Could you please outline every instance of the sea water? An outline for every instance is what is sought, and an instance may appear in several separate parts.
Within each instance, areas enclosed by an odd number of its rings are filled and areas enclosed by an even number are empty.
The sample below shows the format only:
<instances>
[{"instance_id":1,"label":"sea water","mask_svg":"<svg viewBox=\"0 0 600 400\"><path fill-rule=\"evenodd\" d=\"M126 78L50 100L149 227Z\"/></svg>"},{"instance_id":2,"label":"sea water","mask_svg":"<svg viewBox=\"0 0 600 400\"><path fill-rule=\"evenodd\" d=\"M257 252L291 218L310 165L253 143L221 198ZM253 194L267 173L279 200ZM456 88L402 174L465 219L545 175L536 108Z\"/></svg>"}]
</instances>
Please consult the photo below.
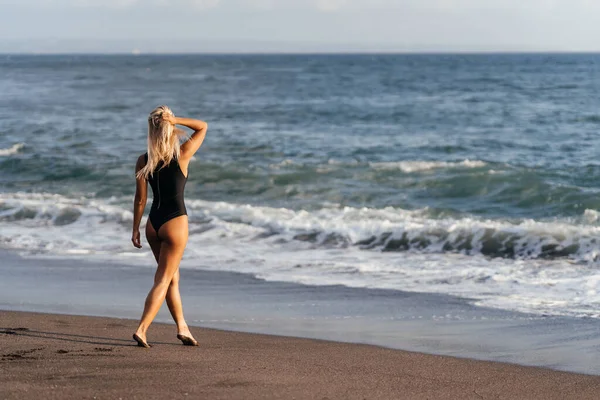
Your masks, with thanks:
<instances>
[{"instance_id":1,"label":"sea water","mask_svg":"<svg viewBox=\"0 0 600 400\"><path fill-rule=\"evenodd\" d=\"M168 104L176 115L204 119L210 124L205 143L191 163L185 198L190 220L190 237L182 268L244 272L264 280L449 294L471 299L477 305L538 314L600 318L600 172L598 130L600 126L600 55L554 54L488 55L326 55L0 56L0 246L35 257L66 257L155 267L147 244L139 251L130 244L135 161L146 149L147 114L157 105Z\"/></svg>"}]
</instances>

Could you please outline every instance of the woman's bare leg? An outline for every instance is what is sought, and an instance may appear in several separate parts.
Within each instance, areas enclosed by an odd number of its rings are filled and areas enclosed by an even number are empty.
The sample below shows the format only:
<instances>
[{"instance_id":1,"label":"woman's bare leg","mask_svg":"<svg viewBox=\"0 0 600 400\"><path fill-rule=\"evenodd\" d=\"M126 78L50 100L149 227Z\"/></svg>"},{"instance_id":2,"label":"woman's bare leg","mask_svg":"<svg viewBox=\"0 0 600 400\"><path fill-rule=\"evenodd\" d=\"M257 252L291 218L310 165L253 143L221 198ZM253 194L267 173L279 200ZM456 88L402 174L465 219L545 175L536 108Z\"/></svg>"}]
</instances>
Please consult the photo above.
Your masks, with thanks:
<instances>
[{"instance_id":1,"label":"woman's bare leg","mask_svg":"<svg viewBox=\"0 0 600 400\"><path fill-rule=\"evenodd\" d=\"M146 228L145 235L146 233L146 238L150 246L154 256L157 263L158 264L160 256L160 250L161 242L159 238L157 233L151 223L149 219L146 224Z\"/></svg>"},{"instance_id":2,"label":"woman's bare leg","mask_svg":"<svg viewBox=\"0 0 600 400\"><path fill-rule=\"evenodd\" d=\"M171 282L178 269L187 242L188 234L188 225L187 216L182 216L173 219L161 226L158 237L160 240L160 247L157 270L155 275L154 284L146 299L144 310L139 326L136 333L140 338L146 341L146 333L148 328L154 319L166 297Z\"/></svg>"},{"instance_id":3,"label":"woman's bare leg","mask_svg":"<svg viewBox=\"0 0 600 400\"><path fill-rule=\"evenodd\" d=\"M184 318L182 304L179 289L179 285L180 275L178 268L172 279L166 296L166 301L170 312L177 326L177 332L182 335L193 338L193 337ZM146 237L158 264L160 256L160 250L161 242L155 230L150 221L148 221L146 227Z\"/></svg>"},{"instance_id":4,"label":"woman's bare leg","mask_svg":"<svg viewBox=\"0 0 600 400\"><path fill-rule=\"evenodd\" d=\"M184 318L181 297L179 289L179 282L180 274L178 269L174 275L169 286L166 297L166 301L170 312L177 326L178 334L193 338L193 337Z\"/></svg>"}]
</instances>

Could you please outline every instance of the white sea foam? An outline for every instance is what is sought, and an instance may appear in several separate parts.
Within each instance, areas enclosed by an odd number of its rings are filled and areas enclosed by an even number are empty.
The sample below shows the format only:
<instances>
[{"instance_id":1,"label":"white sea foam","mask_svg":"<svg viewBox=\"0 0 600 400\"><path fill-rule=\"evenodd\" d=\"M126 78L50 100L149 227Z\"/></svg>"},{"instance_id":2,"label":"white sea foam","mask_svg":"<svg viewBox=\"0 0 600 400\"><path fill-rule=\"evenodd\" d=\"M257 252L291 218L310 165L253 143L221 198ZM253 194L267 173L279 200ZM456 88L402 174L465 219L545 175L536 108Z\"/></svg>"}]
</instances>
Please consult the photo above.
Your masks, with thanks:
<instances>
[{"instance_id":1,"label":"white sea foam","mask_svg":"<svg viewBox=\"0 0 600 400\"><path fill-rule=\"evenodd\" d=\"M587 208L584 212L584 219L588 221L590 223L594 223L598 222L600 215L599 211L588 209Z\"/></svg>"},{"instance_id":2,"label":"white sea foam","mask_svg":"<svg viewBox=\"0 0 600 400\"><path fill-rule=\"evenodd\" d=\"M191 200L187 204L190 217L190 239L182 267L243 272L268 280L276 280L315 285L339 284L355 287L379 288L452 294L474 299L480 305L527 312L600 317L600 273L595 262L600 235L599 227L586 222L566 221L545 222L526 220L516 222L483 220L473 218L441 219L430 218L428 210L332 208L308 211ZM5 194L0 194L0 246L49 256L97 258L129 264L153 266L153 259L146 244L142 250L134 249L130 242L130 198L101 200L42 194ZM515 247L528 249L523 257L485 257L481 252L493 235L498 236L497 244L512 237ZM565 248L574 244L578 247L567 257L535 257L547 244ZM394 240L405 238L430 238L430 243L424 247L415 246L404 250L390 251ZM444 249L444 243L453 241L470 240L473 245L470 251ZM382 239L378 245L356 245L371 236Z\"/></svg>"},{"instance_id":3,"label":"white sea foam","mask_svg":"<svg viewBox=\"0 0 600 400\"><path fill-rule=\"evenodd\" d=\"M296 211L287 209L194 200L188 202L189 208L201 211L205 219L216 218L229 223L240 223L257 227L288 240L305 240L316 245L358 245L364 248L391 251L415 251L426 253L456 252L471 255L480 254L496 257L526 259L566 257L574 261L595 262L598 257L597 245L600 241L600 227L571 221L543 221L525 220L515 222L479 219L471 217L434 219L428 216L428 209L406 210L390 207L382 209L328 208L312 211Z\"/></svg>"},{"instance_id":4,"label":"white sea foam","mask_svg":"<svg viewBox=\"0 0 600 400\"><path fill-rule=\"evenodd\" d=\"M19 143L15 144L9 148L4 149L0 149L0 156L7 156L17 154L21 148L22 149L24 147L24 143Z\"/></svg>"},{"instance_id":5,"label":"white sea foam","mask_svg":"<svg viewBox=\"0 0 600 400\"><path fill-rule=\"evenodd\" d=\"M132 220L132 212L121 207L105 202L81 198L68 198L59 195L22 193L10 194L0 194L0 221L2 225L0 232L0 243L6 247L37 252L47 252L58 254L110 253L120 249L130 250L119 241L121 233L126 233L125 224Z\"/></svg>"},{"instance_id":6,"label":"white sea foam","mask_svg":"<svg viewBox=\"0 0 600 400\"><path fill-rule=\"evenodd\" d=\"M425 171L436 169L465 168L480 168L488 165L485 162L477 160L469 160L468 159L458 162L430 161L409 161L387 162L378 162L370 163L371 167L377 170L401 170L402 172L409 173Z\"/></svg>"},{"instance_id":7,"label":"white sea foam","mask_svg":"<svg viewBox=\"0 0 600 400\"><path fill-rule=\"evenodd\" d=\"M280 169L283 167L285 167L291 165L295 165L296 163L294 160L290 159L284 159L284 160L278 163L269 165L270 168L275 170Z\"/></svg>"},{"instance_id":8,"label":"white sea foam","mask_svg":"<svg viewBox=\"0 0 600 400\"><path fill-rule=\"evenodd\" d=\"M398 170L407 173L412 173L428 171L438 169L458 169L456 168L468 169L485 167L488 163L478 160L471 160L467 159L462 161L453 162L437 161L424 161L414 160L391 162L371 162L367 164L362 164L356 160L351 161L335 159L329 159L326 164L317 165L316 171L320 173L325 173L333 171L343 167L352 167L368 165L372 169L381 171L392 170ZM277 170L294 165L299 166L303 165L296 162L290 159L286 159L278 163L268 165L272 169ZM491 170L491 173L498 173L498 171Z\"/></svg>"}]
</instances>

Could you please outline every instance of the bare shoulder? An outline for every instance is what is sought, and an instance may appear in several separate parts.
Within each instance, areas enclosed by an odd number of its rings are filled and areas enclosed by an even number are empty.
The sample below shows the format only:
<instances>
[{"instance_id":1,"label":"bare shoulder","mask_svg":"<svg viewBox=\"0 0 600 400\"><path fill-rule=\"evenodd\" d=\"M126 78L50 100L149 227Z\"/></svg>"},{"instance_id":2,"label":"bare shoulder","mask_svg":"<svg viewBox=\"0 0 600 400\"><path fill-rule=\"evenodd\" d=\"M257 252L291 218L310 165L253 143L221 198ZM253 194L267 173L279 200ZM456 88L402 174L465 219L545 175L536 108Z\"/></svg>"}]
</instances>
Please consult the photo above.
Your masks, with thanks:
<instances>
[{"instance_id":1,"label":"bare shoulder","mask_svg":"<svg viewBox=\"0 0 600 400\"><path fill-rule=\"evenodd\" d=\"M146 158L145 154L143 154L139 156L136 163L136 172L143 168L146 164Z\"/></svg>"}]
</instances>

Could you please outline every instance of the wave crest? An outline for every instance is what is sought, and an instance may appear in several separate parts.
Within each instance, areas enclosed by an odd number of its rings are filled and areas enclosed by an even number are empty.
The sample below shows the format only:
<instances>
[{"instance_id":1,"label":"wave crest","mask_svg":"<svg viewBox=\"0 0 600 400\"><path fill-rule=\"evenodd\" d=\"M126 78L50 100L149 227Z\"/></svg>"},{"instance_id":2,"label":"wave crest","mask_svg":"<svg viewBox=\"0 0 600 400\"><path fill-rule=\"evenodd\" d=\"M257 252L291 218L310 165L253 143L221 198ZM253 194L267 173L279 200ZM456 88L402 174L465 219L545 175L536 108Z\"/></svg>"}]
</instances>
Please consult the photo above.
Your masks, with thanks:
<instances>
[{"instance_id":1,"label":"wave crest","mask_svg":"<svg viewBox=\"0 0 600 400\"><path fill-rule=\"evenodd\" d=\"M591 223L597 212L589 210L577 220L547 221L520 220L515 221L482 220L466 216L437 218L435 210L369 209L329 207L310 211L192 200L187 203L190 219L189 243L182 267L225 270L252 274L261 279L296 282L311 285L341 285L451 294L477 300L477 304L519 311L600 317L598 310L600 275L593 261L597 259L600 228ZM20 193L14 194L0 193L0 246L38 254L90 258L149 267L156 265L147 244L142 250L134 249L130 241L132 215L130 211L131 199L127 197L104 200L65 197L57 195Z\"/></svg>"},{"instance_id":2,"label":"wave crest","mask_svg":"<svg viewBox=\"0 0 600 400\"><path fill-rule=\"evenodd\" d=\"M227 223L240 223L263 229L268 236L278 235L282 239L308 242L316 246L329 247L340 247L355 246L361 249L389 252L456 253L515 259L549 259L566 258L586 262L595 262L599 255L597 245L600 241L600 227L571 221L543 221L525 220L513 222L508 221L486 220L465 216L458 218L433 218L429 209L405 210L391 207L383 209L334 208L311 211L241 205L220 202L215 203L197 200L189 202L190 208L203 212L205 220L217 219ZM590 217L589 210L581 222Z\"/></svg>"},{"instance_id":3,"label":"wave crest","mask_svg":"<svg viewBox=\"0 0 600 400\"><path fill-rule=\"evenodd\" d=\"M16 144L15 144L9 148L4 149L0 149L0 156L6 156L13 155L18 153L20 149L21 149L26 145L23 143L18 143Z\"/></svg>"},{"instance_id":4,"label":"wave crest","mask_svg":"<svg viewBox=\"0 0 600 400\"><path fill-rule=\"evenodd\" d=\"M567 259L586 263L595 262L600 256L600 228L597 224L598 212L587 209L579 219L547 221L523 220L515 221L480 219L470 216L448 217L435 217L435 210L424 209L410 210L390 207L381 209L339 207L331 207L308 211L199 200L189 200L187 204L190 214L190 235L203 235L212 230L231 233L248 240L275 240L286 243L301 242L317 248L339 248L354 247L364 251L421 253L428 254L456 253L470 256L481 255L494 258L517 259ZM0 220L22 228L65 227L73 232L61 231L62 235L75 238L79 228L100 232L127 228L132 220L132 213L121 205L130 202L123 199L114 199L109 202L84 198L72 199L57 195L17 193L13 194L0 194ZM113 227L105 226L113 222Z\"/></svg>"},{"instance_id":5,"label":"wave crest","mask_svg":"<svg viewBox=\"0 0 600 400\"><path fill-rule=\"evenodd\" d=\"M484 161L467 159L459 162L429 161L409 161L387 162L377 162L368 164L376 170L400 170L406 173L410 173L426 171L436 169L468 168L479 168L484 167L488 164Z\"/></svg>"}]
</instances>

